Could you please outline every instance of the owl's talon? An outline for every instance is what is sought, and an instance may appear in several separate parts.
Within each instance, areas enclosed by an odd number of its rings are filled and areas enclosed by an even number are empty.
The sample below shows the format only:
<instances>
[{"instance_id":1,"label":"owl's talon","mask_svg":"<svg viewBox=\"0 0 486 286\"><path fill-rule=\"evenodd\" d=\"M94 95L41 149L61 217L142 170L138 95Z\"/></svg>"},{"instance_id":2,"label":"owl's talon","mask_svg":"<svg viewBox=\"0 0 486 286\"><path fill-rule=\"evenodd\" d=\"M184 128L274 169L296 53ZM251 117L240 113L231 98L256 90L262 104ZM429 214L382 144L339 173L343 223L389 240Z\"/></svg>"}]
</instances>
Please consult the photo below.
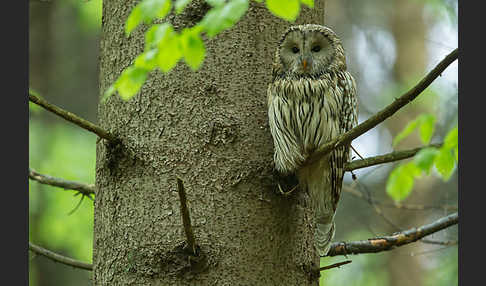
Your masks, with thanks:
<instances>
[{"instance_id":1,"label":"owl's talon","mask_svg":"<svg viewBox=\"0 0 486 286\"><path fill-rule=\"evenodd\" d=\"M280 185L279 183L278 185L278 189L281 195L285 196L289 196L297 189L298 185L294 186L291 190L286 192L282 190L281 186Z\"/></svg>"}]
</instances>

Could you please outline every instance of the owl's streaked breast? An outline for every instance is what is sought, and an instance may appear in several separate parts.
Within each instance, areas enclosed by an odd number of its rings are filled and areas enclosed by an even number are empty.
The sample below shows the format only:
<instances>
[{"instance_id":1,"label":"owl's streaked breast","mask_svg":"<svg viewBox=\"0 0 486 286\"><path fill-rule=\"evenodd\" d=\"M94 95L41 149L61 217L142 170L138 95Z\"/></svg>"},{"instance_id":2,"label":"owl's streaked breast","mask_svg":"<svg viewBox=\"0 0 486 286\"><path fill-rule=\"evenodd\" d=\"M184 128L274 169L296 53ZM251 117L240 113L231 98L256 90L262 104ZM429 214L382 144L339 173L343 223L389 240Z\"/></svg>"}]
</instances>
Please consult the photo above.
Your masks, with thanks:
<instances>
[{"instance_id":1,"label":"owl's streaked breast","mask_svg":"<svg viewBox=\"0 0 486 286\"><path fill-rule=\"evenodd\" d=\"M267 92L269 111L269 118L272 135L276 138L275 143L275 161L277 170L283 173L293 172L297 167L301 165L314 150L340 134L339 126L338 113L342 104L342 87L338 83L338 77L326 74L320 79L303 78L295 79L277 79L269 85Z\"/></svg>"}]
</instances>

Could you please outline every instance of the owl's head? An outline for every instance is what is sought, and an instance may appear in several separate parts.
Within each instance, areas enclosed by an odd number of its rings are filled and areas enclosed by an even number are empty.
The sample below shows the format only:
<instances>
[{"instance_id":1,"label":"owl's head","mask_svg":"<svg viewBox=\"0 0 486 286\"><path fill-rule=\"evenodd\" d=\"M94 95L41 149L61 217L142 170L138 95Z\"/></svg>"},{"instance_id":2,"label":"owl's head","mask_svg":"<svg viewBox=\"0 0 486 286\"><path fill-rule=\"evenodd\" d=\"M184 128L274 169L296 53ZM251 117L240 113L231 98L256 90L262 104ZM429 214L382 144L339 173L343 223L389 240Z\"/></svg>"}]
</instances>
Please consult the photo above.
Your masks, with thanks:
<instances>
[{"instance_id":1,"label":"owl's head","mask_svg":"<svg viewBox=\"0 0 486 286\"><path fill-rule=\"evenodd\" d=\"M340 40L332 30L325 26L309 24L290 27L283 35L280 41L276 54L276 58L274 70L274 75L304 77L317 77L326 72L334 70L346 70L346 65L344 51Z\"/></svg>"}]
</instances>

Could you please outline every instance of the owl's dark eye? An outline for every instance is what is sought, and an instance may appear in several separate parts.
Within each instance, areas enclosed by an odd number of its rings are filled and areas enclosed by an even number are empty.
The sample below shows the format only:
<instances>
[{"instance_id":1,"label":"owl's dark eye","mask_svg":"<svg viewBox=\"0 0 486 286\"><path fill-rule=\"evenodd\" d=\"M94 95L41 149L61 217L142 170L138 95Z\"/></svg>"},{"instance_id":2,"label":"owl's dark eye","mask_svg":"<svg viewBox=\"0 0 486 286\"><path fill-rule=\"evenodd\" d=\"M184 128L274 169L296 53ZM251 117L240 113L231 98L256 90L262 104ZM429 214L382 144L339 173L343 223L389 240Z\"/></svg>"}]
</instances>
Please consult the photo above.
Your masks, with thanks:
<instances>
[{"instance_id":1,"label":"owl's dark eye","mask_svg":"<svg viewBox=\"0 0 486 286\"><path fill-rule=\"evenodd\" d=\"M319 52L321 50L321 46L317 45L315 46L313 46L311 50L313 51L311 52Z\"/></svg>"},{"instance_id":2,"label":"owl's dark eye","mask_svg":"<svg viewBox=\"0 0 486 286\"><path fill-rule=\"evenodd\" d=\"M293 47L292 50L293 53L295 54L299 52L300 51L298 47Z\"/></svg>"}]
</instances>

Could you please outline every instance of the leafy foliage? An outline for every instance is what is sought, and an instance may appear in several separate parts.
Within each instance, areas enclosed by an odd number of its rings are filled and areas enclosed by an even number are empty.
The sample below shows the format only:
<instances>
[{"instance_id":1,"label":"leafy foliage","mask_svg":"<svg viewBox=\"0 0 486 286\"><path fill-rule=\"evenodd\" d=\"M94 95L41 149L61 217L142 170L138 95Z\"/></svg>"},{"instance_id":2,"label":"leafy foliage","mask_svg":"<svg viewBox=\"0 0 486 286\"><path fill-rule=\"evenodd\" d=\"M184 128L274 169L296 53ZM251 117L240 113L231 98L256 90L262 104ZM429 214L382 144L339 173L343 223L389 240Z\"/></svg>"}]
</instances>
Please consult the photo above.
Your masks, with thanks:
<instances>
[{"instance_id":1,"label":"leafy foliage","mask_svg":"<svg viewBox=\"0 0 486 286\"><path fill-rule=\"evenodd\" d=\"M394 148L400 142L411 134L415 129L419 128L420 139L424 145L429 144L431 138L434 131L435 122L436 120L434 115L428 114L422 114L414 120L409 122L405 128L397 135L393 141Z\"/></svg>"},{"instance_id":2,"label":"leafy foliage","mask_svg":"<svg viewBox=\"0 0 486 286\"><path fill-rule=\"evenodd\" d=\"M176 14L182 13L186 6L190 4L192 0L176 0L174 4L169 0L142 0L133 9L127 19L125 26L126 35L130 36L138 27L144 23L150 26L145 33L145 44L144 51L136 57L133 64L125 69L118 78L106 91L103 98L105 100L117 91L122 99L129 100L138 92L146 80L148 73L155 69L159 69L167 74L182 58L193 71L197 70L202 66L206 52L202 34L206 34L209 38L213 38L223 31L231 28L241 19L248 9L250 0L205 0L211 7L201 21L194 26L185 28L180 32L176 31L170 23L152 24L156 20L162 20L174 9ZM299 13L301 4L314 8L314 0L290 0L286 1L272 0L266 0L265 3L270 12L279 17L289 21L294 21Z\"/></svg>"},{"instance_id":3,"label":"leafy foliage","mask_svg":"<svg viewBox=\"0 0 486 286\"><path fill-rule=\"evenodd\" d=\"M406 198L412 192L415 178L420 178L424 173L428 175L434 165L440 177L445 181L449 180L453 172L458 159L458 128L457 126L448 132L444 140L444 144L439 148L433 147L424 148L415 155L412 161L400 165L392 171L387 181L386 188L386 192L397 202ZM431 116L425 115L421 115L415 120L409 123L399 135L397 135L394 141L394 145L407 136L415 129L419 127L422 143L428 144L433 133L435 119Z\"/></svg>"}]
</instances>

